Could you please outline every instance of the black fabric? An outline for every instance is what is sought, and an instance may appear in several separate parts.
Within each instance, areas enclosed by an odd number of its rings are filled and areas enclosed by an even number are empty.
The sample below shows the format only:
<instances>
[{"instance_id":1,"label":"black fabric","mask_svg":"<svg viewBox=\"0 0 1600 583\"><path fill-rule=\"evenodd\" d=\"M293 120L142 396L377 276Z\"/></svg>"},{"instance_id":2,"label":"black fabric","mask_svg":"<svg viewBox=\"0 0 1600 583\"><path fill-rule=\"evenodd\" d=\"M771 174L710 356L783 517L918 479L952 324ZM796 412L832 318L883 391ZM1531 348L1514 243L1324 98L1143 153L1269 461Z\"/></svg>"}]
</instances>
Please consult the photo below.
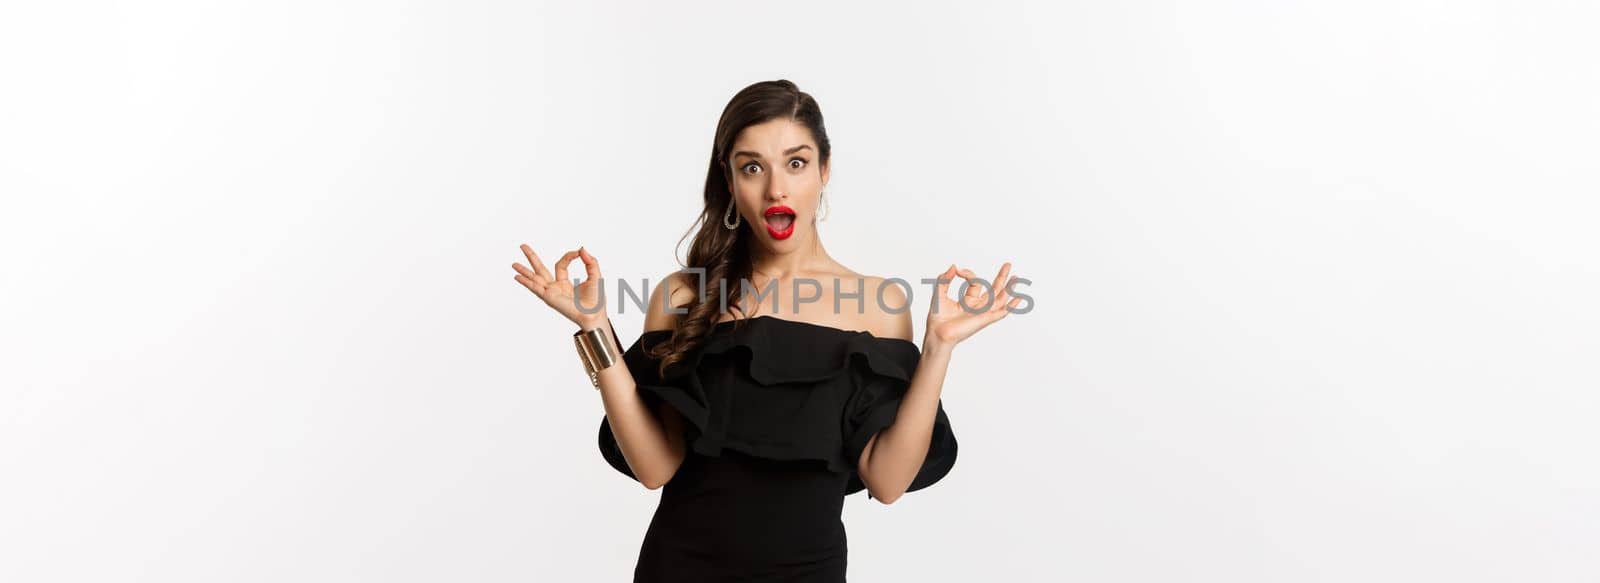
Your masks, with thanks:
<instances>
[{"instance_id":1,"label":"black fabric","mask_svg":"<svg viewBox=\"0 0 1600 583\"><path fill-rule=\"evenodd\" d=\"M653 409L664 401L683 416L685 442L690 445L683 465L667 484L641 550L635 581L708 581L720 576L757 581L764 573L781 580L844 581L845 535L840 519L843 497L866 489L855 469L870 437L892 424L922 354L913 342L770 316L719 322L701 346L662 375L646 350L670 337L670 330L646 331L623 354L642 399ZM940 400L927 458L907 491L921 490L941 480L954 466L958 446ZM635 479L604 416L599 429L599 448L605 460L616 470ZM793 579L799 573L816 573L816 577Z\"/></svg>"}]
</instances>

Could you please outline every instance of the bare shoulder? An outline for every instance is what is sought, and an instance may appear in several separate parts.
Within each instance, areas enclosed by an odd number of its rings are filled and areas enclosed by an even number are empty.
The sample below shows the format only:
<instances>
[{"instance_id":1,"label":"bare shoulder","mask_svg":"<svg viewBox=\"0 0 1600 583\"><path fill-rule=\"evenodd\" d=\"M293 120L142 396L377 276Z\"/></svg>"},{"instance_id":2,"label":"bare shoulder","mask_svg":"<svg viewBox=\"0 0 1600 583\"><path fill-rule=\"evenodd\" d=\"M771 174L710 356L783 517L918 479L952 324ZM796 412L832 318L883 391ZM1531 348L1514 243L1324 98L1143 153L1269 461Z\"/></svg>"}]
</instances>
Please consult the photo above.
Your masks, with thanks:
<instances>
[{"instance_id":1,"label":"bare shoulder","mask_svg":"<svg viewBox=\"0 0 1600 583\"><path fill-rule=\"evenodd\" d=\"M693 280L684 272L675 270L659 280L652 291L645 310L646 315L644 327L645 331L666 330L675 327L681 315L667 310L669 306L674 309L685 307L696 295L692 285Z\"/></svg>"},{"instance_id":2,"label":"bare shoulder","mask_svg":"<svg viewBox=\"0 0 1600 583\"><path fill-rule=\"evenodd\" d=\"M885 284L886 278L875 276L859 276L864 284L863 293L866 303L864 328L875 336L881 338L893 338L911 341L913 333L913 322L908 295L903 286L893 282Z\"/></svg>"}]
</instances>

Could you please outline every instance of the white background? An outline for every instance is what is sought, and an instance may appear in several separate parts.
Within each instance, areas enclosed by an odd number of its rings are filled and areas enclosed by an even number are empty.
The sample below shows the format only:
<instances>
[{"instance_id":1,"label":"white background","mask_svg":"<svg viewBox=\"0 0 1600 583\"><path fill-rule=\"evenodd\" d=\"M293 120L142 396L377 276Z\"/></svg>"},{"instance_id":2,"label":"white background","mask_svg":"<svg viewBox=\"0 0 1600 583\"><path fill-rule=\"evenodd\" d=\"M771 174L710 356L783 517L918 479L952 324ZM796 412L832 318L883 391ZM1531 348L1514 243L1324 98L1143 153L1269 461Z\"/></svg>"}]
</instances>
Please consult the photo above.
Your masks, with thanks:
<instances>
[{"instance_id":1,"label":"white background","mask_svg":"<svg viewBox=\"0 0 1600 583\"><path fill-rule=\"evenodd\" d=\"M1600 72L1593 3L1506 1L963 3L728 3L314 2L6 3L0 23L0 581L625 581L658 496L605 465L594 442L603 410L570 345L571 326L511 279L521 242L550 257L587 244L611 278L655 281L678 266L673 249L696 215L717 116L736 90L759 80L789 78L820 100L835 149L826 248L854 270L916 281L954 262L989 276L1006 259L1031 280L1036 310L1006 319L958 348L943 393L962 457L946 480L886 507L857 494L846 501L852 581L1592 581L1600 579L1600 372L1597 368ZM643 321L632 308L614 319L630 341ZM929 298L915 297L919 339Z\"/></svg>"}]
</instances>

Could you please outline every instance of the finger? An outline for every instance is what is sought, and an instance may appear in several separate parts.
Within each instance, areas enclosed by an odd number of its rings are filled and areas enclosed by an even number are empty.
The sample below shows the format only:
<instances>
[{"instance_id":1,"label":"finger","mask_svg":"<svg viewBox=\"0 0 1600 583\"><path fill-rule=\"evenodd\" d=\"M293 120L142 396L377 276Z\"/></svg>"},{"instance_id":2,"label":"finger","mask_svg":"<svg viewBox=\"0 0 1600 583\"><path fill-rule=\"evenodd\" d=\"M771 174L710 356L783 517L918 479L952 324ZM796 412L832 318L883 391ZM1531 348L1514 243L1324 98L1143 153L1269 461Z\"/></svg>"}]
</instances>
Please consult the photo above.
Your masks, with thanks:
<instances>
[{"instance_id":1,"label":"finger","mask_svg":"<svg viewBox=\"0 0 1600 583\"><path fill-rule=\"evenodd\" d=\"M948 289L956 274L956 268L953 263L948 268L937 276L938 282L935 287L934 297L948 299Z\"/></svg>"},{"instance_id":2,"label":"finger","mask_svg":"<svg viewBox=\"0 0 1600 583\"><path fill-rule=\"evenodd\" d=\"M1011 313L1016 308L1019 306L1023 298L1019 297L1015 297L1006 303L1006 308L1000 310L1000 317L1003 318Z\"/></svg>"},{"instance_id":3,"label":"finger","mask_svg":"<svg viewBox=\"0 0 1600 583\"><path fill-rule=\"evenodd\" d=\"M1004 303L997 302L997 307L984 314L985 327L986 326L1005 318L1011 313L1011 309L1016 307L1020 302L1022 298L1011 298L1011 300Z\"/></svg>"},{"instance_id":4,"label":"finger","mask_svg":"<svg viewBox=\"0 0 1600 583\"><path fill-rule=\"evenodd\" d=\"M1003 283L1007 281L1007 276L1009 273L1011 266L1011 262L1005 262L1000 269L998 273L992 281L992 285L998 287L1002 286Z\"/></svg>"},{"instance_id":5,"label":"finger","mask_svg":"<svg viewBox=\"0 0 1600 583\"><path fill-rule=\"evenodd\" d=\"M1023 298L1014 298L1011 294L1011 289L1018 281L1020 275L1011 275L995 294L995 306L1001 306L997 309L1006 309L1006 306L1016 306L1016 301L1021 301Z\"/></svg>"},{"instance_id":6,"label":"finger","mask_svg":"<svg viewBox=\"0 0 1600 583\"><path fill-rule=\"evenodd\" d=\"M959 269L959 274L967 283L965 295L969 297L975 297L981 295L981 287L973 284L974 281L979 279L975 273L971 269L965 268Z\"/></svg>"},{"instance_id":7,"label":"finger","mask_svg":"<svg viewBox=\"0 0 1600 583\"><path fill-rule=\"evenodd\" d=\"M995 292L995 304L993 309L1000 310L1005 310L1005 307L1014 299L1020 300L1020 298L1013 298L1009 292L1010 287L1018 280L1018 276L1012 276L1006 279L1004 285L998 286Z\"/></svg>"},{"instance_id":8,"label":"finger","mask_svg":"<svg viewBox=\"0 0 1600 583\"><path fill-rule=\"evenodd\" d=\"M525 287L531 292L538 296L542 299L543 295L543 286L538 284L531 279L521 274L514 275L514 279Z\"/></svg>"},{"instance_id":9,"label":"finger","mask_svg":"<svg viewBox=\"0 0 1600 583\"><path fill-rule=\"evenodd\" d=\"M583 247L579 247L580 256L585 266L586 276L586 282L596 280L600 278L601 274L598 260Z\"/></svg>"},{"instance_id":10,"label":"finger","mask_svg":"<svg viewBox=\"0 0 1600 583\"><path fill-rule=\"evenodd\" d=\"M1005 262L1002 266L994 281L992 292L994 304L991 308L998 309L1003 306L1009 296L1005 289L1011 284L1008 278L1011 267L1011 262Z\"/></svg>"},{"instance_id":11,"label":"finger","mask_svg":"<svg viewBox=\"0 0 1600 583\"><path fill-rule=\"evenodd\" d=\"M965 291L962 297L962 302L968 310L977 311L985 310L984 298L986 294L984 282L971 269L963 268L959 272L965 281Z\"/></svg>"},{"instance_id":12,"label":"finger","mask_svg":"<svg viewBox=\"0 0 1600 583\"><path fill-rule=\"evenodd\" d=\"M576 250L572 250L562 255L554 264L555 270L553 278L554 281L563 283L569 281L568 274L568 266L572 260L578 257L580 253Z\"/></svg>"},{"instance_id":13,"label":"finger","mask_svg":"<svg viewBox=\"0 0 1600 583\"><path fill-rule=\"evenodd\" d=\"M550 277L550 272L539 259L529 245L523 244L521 248L528 259L530 267L535 273L545 277Z\"/></svg>"},{"instance_id":14,"label":"finger","mask_svg":"<svg viewBox=\"0 0 1600 583\"><path fill-rule=\"evenodd\" d=\"M971 270L967 268L957 268L954 275L964 280L970 280L975 276Z\"/></svg>"},{"instance_id":15,"label":"finger","mask_svg":"<svg viewBox=\"0 0 1600 583\"><path fill-rule=\"evenodd\" d=\"M1009 310L1003 309L992 310L984 314L985 320L985 326L1003 319L1009 314Z\"/></svg>"},{"instance_id":16,"label":"finger","mask_svg":"<svg viewBox=\"0 0 1600 583\"><path fill-rule=\"evenodd\" d=\"M532 269L520 263L513 263L513 268L521 275L530 278L538 277L538 274Z\"/></svg>"}]
</instances>

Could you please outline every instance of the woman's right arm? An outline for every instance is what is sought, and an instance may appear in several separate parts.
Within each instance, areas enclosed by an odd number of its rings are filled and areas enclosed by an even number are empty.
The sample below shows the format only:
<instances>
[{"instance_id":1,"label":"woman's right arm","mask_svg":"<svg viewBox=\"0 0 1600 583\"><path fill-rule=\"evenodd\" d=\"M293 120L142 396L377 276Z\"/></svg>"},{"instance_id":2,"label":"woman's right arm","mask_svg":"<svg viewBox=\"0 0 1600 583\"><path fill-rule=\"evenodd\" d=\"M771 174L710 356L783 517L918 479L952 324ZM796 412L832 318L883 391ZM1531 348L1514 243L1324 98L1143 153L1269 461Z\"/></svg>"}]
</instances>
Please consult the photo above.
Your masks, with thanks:
<instances>
[{"instance_id":1,"label":"woman's right arm","mask_svg":"<svg viewBox=\"0 0 1600 583\"><path fill-rule=\"evenodd\" d=\"M633 373L624 362L620 362L601 371L599 377L601 395L606 416L618 446L633 473L646 488L654 490L661 487L674 476L685 457L682 417L663 401L653 415L638 392ZM672 329L678 315L663 311L663 296L671 298L670 305L676 306L688 302L694 292L686 287L679 273L675 273L661 280L652 292L646 311L645 331Z\"/></svg>"},{"instance_id":2,"label":"woman's right arm","mask_svg":"<svg viewBox=\"0 0 1600 583\"><path fill-rule=\"evenodd\" d=\"M620 359L598 373L599 388L606 416L616 441L635 477L648 489L659 489L675 474L685 455L681 417L663 402L653 413L640 395L633 375L622 357L624 346L621 340L612 336L613 329L599 284L602 279L598 261L582 247L566 253L548 269L527 244L520 246L529 262L528 267L514 262L515 279L551 307L584 330L601 329ZM645 331L671 329L678 315L663 311L664 295L673 307L688 303L695 295L680 272L675 272L655 286L646 310ZM575 259L582 259L587 278L575 287L568 277L568 265ZM587 314L578 308L582 306L601 306L600 310Z\"/></svg>"}]
</instances>

